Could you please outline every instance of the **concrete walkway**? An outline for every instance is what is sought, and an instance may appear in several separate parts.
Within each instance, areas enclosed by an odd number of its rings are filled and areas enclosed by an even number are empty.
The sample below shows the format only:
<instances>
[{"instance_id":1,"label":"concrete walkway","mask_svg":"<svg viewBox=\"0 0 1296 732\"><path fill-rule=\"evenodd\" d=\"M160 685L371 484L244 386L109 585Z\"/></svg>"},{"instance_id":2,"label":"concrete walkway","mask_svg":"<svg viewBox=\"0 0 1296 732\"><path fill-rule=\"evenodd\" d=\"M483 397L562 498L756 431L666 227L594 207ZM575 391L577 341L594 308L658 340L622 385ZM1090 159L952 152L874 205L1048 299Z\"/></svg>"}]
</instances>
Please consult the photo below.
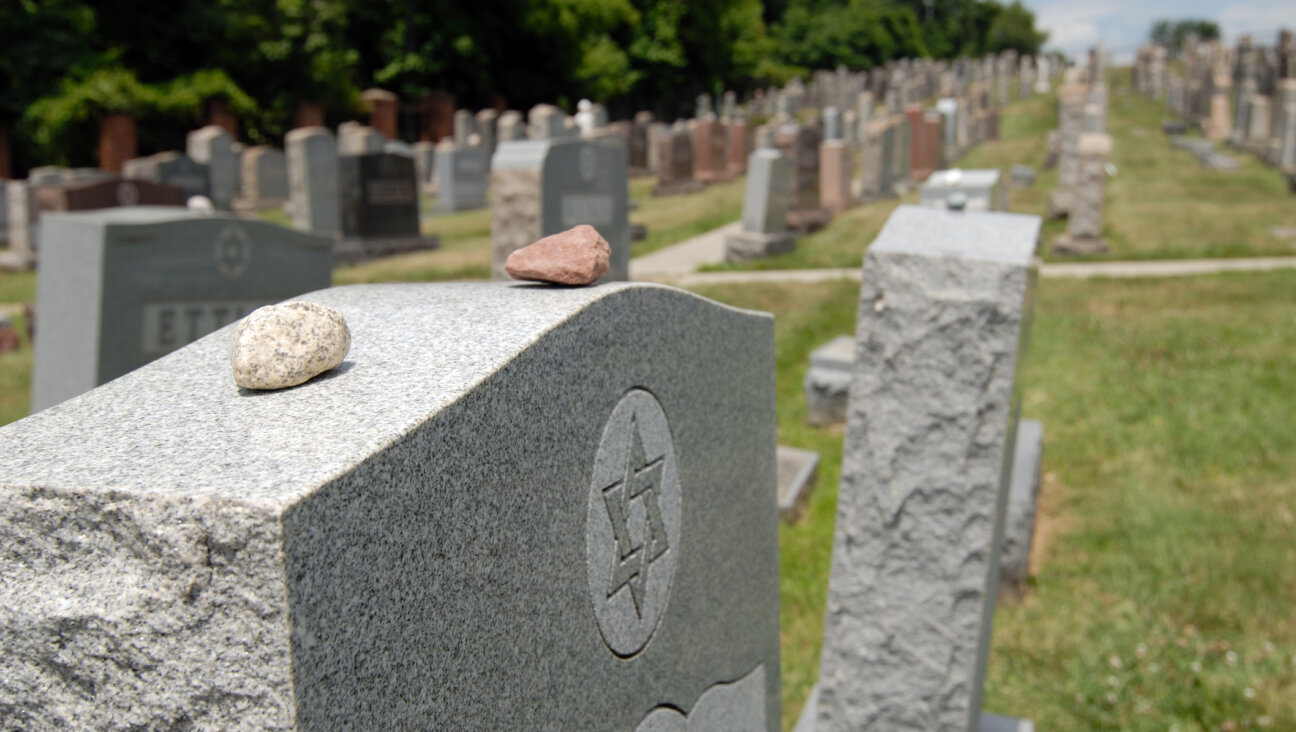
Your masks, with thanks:
<instances>
[{"instance_id":1,"label":"concrete walkway","mask_svg":"<svg viewBox=\"0 0 1296 732\"><path fill-rule=\"evenodd\" d=\"M1296 267L1296 257L1270 257L1262 258L1146 261L1048 263L1041 267L1040 275L1045 278L1084 278L1107 277L1120 278L1185 276L1236 271L1268 271ZM860 280L860 268L838 269L766 270L715 272L697 272L669 277L656 277L652 279L667 279L673 284L683 287L706 285L750 283L812 283L844 279ZM635 270L632 262L631 272L633 280Z\"/></svg>"},{"instance_id":2,"label":"concrete walkway","mask_svg":"<svg viewBox=\"0 0 1296 732\"><path fill-rule=\"evenodd\" d=\"M740 229L740 222L734 222L727 225L679 243L631 260L629 270L630 280L655 280L672 279L692 274L699 266L724 262L725 236Z\"/></svg>"}]
</instances>

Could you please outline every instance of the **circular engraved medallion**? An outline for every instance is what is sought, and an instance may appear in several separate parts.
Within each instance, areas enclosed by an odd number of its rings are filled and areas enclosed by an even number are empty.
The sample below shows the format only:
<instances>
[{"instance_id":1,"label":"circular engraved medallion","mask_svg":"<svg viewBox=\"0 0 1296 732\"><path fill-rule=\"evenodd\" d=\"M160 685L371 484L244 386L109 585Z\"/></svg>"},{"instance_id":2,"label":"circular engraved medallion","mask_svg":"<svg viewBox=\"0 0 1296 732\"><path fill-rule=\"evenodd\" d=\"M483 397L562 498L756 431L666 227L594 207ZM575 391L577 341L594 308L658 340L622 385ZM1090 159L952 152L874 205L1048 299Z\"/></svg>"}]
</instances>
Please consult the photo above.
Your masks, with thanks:
<instances>
[{"instance_id":1,"label":"circular engraved medallion","mask_svg":"<svg viewBox=\"0 0 1296 732\"><path fill-rule=\"evenodd\" d=\"M214 257L218 273L227 280L235 280L246 271L250 263L251 255L251 244L245 231L238 225L229 225L222 230L215 240L214 249Z\"/></svg>"},{"instance_id":2,"label":"circular engraved medallion","mask_svg":"<svg viewBox=\"0 0 1296 732\"><path fill-rule=\"evenodd\" d=\"M587 144L583 146L578 155L578 167L581 178L586 181L592 181L596 175L597 169L597 158L595 150L591 144Z\"/></svg>"},{"instance_id":3,"label":"circular engraved medallion","mask_svg":"<svg viewBox=\"0 0 1296 732\"><path fill-rule=\"evenodd\" d=\"M645 648L665 611L680 550L681 492L670 426L658 400L648 390L631 389L619 400L605 426L595 460L587 511L586 542L590 596L600 632L607 646L618 656L629 657Z\"/></svg>"},{"instance_id":4,"label":"circular engraved medallion","mask_svg":"<svg viewBox=\"0 0 1296 732\"><path fill-rule=\"evenodd\" d=\"M134 183L127 181L121 181L116 188L116 197L117 201L120 206L133 206L138 204L139 200L139 192L137 187Z\"/></svg>"}]
</instances>

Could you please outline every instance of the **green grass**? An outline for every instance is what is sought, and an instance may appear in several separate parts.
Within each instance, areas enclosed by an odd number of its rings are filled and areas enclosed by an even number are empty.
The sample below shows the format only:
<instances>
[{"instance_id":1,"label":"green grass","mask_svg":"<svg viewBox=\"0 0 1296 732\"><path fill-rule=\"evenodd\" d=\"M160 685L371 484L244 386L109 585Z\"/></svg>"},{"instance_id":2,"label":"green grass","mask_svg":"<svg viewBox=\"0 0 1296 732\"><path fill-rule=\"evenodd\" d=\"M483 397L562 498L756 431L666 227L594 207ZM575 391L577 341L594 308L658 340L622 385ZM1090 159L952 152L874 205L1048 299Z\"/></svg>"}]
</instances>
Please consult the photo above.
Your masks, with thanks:
<instances>
[{"instance_id":1,"label":"green grass","mask_svg":"<svg viewBox=\"0 0 1296 732\"><path fill-rule=\"evenodd\" d=\"M33 353L31 345L26 336L26 322L19 308L9 306L4 309L9 313L14 327L20 335L20 348L16 351L0 355L0 425L9 423L27 416L30 397L30 379Z\"/></svg>"},{"instance_id":2,"label":"green grass","mask_svg":"<svg viewBox=\"0 0 1296 732\"><path fill-rule=\"evenodd\" d=\"M491 214L488 208L423 217L423 234L434 234L440 238L440 247L436 250L404 254L349 266L335 268L333 279L335 285L377 282L409 282L489 279L490 274L491 252Z\"/></svg>"},{"instance_id":3,"label":"green grass","mask_svg":"<svg viewBox=\"0 0 1296 732\"><path fill-rule=\"evenodd\" d=\"M656 183L656 178L637 178L630 181L630 197L640 205L630 215L631 222L647 225L647 238L631 245L631 256L640 256L718 228L739 219L741 214L745 177L738 177L732 181L711 185L699 193L687 195L655 197L650 194Z\"/></svg>"},{"instance_id":4,"label":"green grass","mask_svg":"<svg viewBox=\"0 0 1296 732\"><path fill-rule=\"evenodd\" d=\"M1296 271L1270 273L1153 280L1044 281L1040 287L1027 366L1024 414L1045 423L1045 477L1035 551L1037 573L1024 602L1001 605L996 616L986 708L1033 718L1041 730L1145 730L1296 729L1296 410L1296 384L1289 365L1296 341L1290 322L1296 307ZM821 477L805 519L780 531L784 728L794 721L817 674L841 448L842 430L806 427L801 383L809 351L834 335L853 332L858 285L838 283L826 285L752 285L697 289L700 293L731 304L775 312L780 443L821 451Z\"/></svg>"}]
</instances>

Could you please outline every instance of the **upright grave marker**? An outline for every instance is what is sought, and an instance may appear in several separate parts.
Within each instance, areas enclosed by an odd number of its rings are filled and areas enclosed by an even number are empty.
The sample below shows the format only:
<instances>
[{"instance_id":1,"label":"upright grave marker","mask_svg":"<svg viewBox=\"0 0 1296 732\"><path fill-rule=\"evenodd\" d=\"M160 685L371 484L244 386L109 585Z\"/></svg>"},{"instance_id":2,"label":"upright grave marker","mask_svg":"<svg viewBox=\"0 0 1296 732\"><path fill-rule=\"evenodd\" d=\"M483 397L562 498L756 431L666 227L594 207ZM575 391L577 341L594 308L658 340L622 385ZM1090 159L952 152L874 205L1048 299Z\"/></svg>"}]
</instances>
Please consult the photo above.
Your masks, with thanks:
<instances>
[{"instance_id":1,"label":"upright grave marker","mask_svg":"<svg viewBox=\"0 0 1296 732\"><path fill-rule=\"evenodd\" d=\"M902 206L894 212L865 255L818 693L802 728L826 732L861 729L975 731L981 718L982 685L999 574L999 556L1019 408L1018 377L1033 298L1034 258L1040 230L1039 217L996 213L957 212Z\"/></svg>"},{"instance_id":2,"label":"upright grave marker","mask_svg":"<svg viewBox=\"0 0 1296 732\"><path fill-rule=\"evenodd\" d=\"M750 155L745 191L741 229L727 236L725 246L725 261L735 262L763 258L791 251L796 245L796 235L788 230L787 215L793 172L792 162L775 149L763 148L755 151Z\"/></svg>"},{"instance_id":3,"label":"upright grave marker","mask_svg":"<svg viewBox=\"0 0 1296 732\"><path fill-rule=\"evenodd\" d=\"M209 195L210 187L207 166L198 163L188 156L174 151L169 151L142 158L127 160L122 171L125 178L143 180L178 187L185 191L186 196Z\"/></svg>"},{"instance_id":4,"label":"upright grave marker","mask_svg":"<svg viewBox=\"0 0 1296 732\"><path fill-rule=\"evenodd\" d=\"M240 171L241 181L239 206L253 210L280 207L285 203L289 196L287 161L285 153L268 146L260 145L246 149L241 156Z\"/></svg>"},{"instance_id":5,"label":"upright grave marker","mask_svg":"<svg viewBox=\"0 0 1296 732\"><path fill-rule=\"evenodd\" d=\"M250 394L232 382L228 328L70 403L0 429L0 515L13 549L0 557L6 592L22 598L0 613L0 704L31 728L450 729L584 729L776 732L781 728L773 319L660 286L617 284L589 289L476 283L459 285L365 285L314 292L303 299L337 308L349 322L353 345L342 368L293 389Z\"/></svg>"},{"instance_id":6,"label":"upright grave marker","mask_svg":"<svg viewBox=\"0 0 1296 732\"><path fill-rule=\"evenodd\" d=\"M338 238L342 232L339 205L338 156L336 143L332 134L327 128L318 126L293 129L285 138L293 228L329 238Z\"/></svg>"},{"instance_id":7,"label":"upright grave marker","mask_svg":"<svg viewBox=\"0 0 1296 732\"><path fill-rule=\"evenodd\" d=\"M436 174L438 195L436 209L440 212L455 212L486 207L488 164L485 153L481 147L463 146L447 140L438 145Z\"/></svg>"},{"instance_id":8,"label":"upright grave marker","mask_svg":"<svg viewBox=\"0 0 1296 732\"><path fill-rule=\"evenodd\" d=\"M503 266L510 253L539 239L585 223L595 227L611 247L610 269L601 281L628 280L630 233L628 218L628 196L627 155L623 148L571 138L503 143L499 145L491 168L492 212L492 278L508 279Z\"/></svg>"},{"instance_id":9,"label":"upright grave marker","mask_svg":"<svg viewBox=\"0 0 1296 732\"><path fill-rule=\"evenodd\" d=\"M434 237L423 237L420 231L419 202L414 158L384 152L361 155L342 155L338 157L342 237L336 248L337 260L344 262L353 262L403 252L435 248L439 241Z\"/></svg>"},{"instance_id":10,"label":"upright grave marker","mask_svg":"<svg viewBox=\"0 0 1296 732\"><path fill-rule=\"evenodd\" d=\"M960 208L970 211L1007 211L1007 196L1001 173L998 169L949 169L933 173L921 187L921 206L940 208ZM961 199L961 203L956 202L956 198Z\"/></svg>"},{"instance_id":11,"label":"upright grave marker","mask_svg":"<svg viewBox=\"0 0 1296 732\"><path fill-rule=\"evenodd\" d=\"M237 182L238 171L232 146L233 140L224 128L214 125L210 125L189 133L187 140L187 156L197 163L206 166L208 177L208 195L214 207L221 210L228 210L232 208Z\"/></svg>"},{"instance_id":12,"label":"upright grave marker","mask_svg":"<svg viewBox=\"0 0 1296 732\"><path fill-rule=\"evenodd\" d=\"M41 333L36 342L32 381L32 411L42 410L137 368L239 318L255 308L328 285L332 273L331 242L263 222L196 214L180 208L134 207L75 213L51 213L43 218L41 240L41 270L36 291Z\"/></svg>"}]
</instances>

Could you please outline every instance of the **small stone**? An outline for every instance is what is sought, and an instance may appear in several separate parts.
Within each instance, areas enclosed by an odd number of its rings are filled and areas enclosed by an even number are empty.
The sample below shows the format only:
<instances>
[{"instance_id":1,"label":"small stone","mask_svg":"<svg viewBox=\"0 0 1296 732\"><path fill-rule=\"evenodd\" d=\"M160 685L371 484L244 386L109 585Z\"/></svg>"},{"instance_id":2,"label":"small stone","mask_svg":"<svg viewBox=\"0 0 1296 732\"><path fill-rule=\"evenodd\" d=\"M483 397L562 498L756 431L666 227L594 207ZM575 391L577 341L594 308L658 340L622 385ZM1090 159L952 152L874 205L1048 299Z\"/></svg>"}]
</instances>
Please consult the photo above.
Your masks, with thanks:
<instances>
[{"instance_id":1,"label":"small stone","mask_svg":"<svg viewBox=\"0 0 1296 732\"><path fill-rule=\"evenodd\" d=\"M610 264L610 246L594 227L587 225L580 225L566 231L543 238L510 254L504 268L513 279L536 281L567 285L587 285L594 282L608 271Z\"/></svg>"},{"instance_id":2,"label":"small stone","mask_svg":"<svg viewBox=\"0 0 1296 732\"><path fill-rule=\"evenodd\" d=\"M230 358L236 384L245 388L267 390L296 386L339 365L349 351L351 337L347 324L341 313L332 308L312 303L296 301L259 308L244 318L235 330Z\"/></svg>"}]
</instances>

